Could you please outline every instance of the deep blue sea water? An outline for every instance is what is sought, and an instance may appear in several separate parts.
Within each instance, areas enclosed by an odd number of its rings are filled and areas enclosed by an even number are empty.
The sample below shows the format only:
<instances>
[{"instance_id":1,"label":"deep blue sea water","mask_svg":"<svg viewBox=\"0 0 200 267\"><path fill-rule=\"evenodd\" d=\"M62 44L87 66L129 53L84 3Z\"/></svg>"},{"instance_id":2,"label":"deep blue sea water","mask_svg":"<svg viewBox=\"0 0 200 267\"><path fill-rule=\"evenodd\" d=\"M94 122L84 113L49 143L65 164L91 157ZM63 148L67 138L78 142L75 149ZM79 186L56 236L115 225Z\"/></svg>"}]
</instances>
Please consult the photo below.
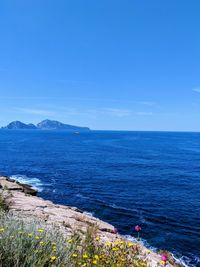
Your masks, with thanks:
<instances>
[{"instance_id":1,"label":"deep blue sea water","mask_svg":"<svg viewBox=\"0 0 200 267\"><path fill-rule=\"evenodd\" d=\"M14 177L32 184L40 189L39 195L54 202L78 207L114 225L121 234L135 236L134 227L138 223L142 228L141 235L148 245L160 249L166 249L172 252L178 257L184 259L188 266L200 266L200 133L144 132L123 132L95 131L77 134L65 132L43 131L28 131L0 130L0 170L1 174Z\"/></svg>"}]
</instances>

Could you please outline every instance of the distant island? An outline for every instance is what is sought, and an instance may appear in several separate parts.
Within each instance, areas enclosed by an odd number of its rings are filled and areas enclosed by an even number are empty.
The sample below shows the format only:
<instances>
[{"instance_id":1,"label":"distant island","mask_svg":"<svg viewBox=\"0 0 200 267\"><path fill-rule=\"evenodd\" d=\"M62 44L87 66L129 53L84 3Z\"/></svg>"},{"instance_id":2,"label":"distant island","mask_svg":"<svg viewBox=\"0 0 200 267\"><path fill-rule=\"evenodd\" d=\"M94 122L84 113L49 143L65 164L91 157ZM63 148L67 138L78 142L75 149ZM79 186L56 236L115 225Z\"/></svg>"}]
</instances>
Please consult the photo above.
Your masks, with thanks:
<instances>
[{"instance_id":1,"label":"distant island","mask_svg":"<svg viewBox=\"0 0 200 267\"><path fill-rule=\"evenodd\" d=\"M61 122L53 120L46 119L35 125L31 123L30 124L26 124L20 121L14 121L10 123L6 126L1 128L1 129L18 130L63 130L80 132L81 131L90 131L90 128L86 127L75 126L73 125L65 124Z\"/></svg>"}]
</instances>

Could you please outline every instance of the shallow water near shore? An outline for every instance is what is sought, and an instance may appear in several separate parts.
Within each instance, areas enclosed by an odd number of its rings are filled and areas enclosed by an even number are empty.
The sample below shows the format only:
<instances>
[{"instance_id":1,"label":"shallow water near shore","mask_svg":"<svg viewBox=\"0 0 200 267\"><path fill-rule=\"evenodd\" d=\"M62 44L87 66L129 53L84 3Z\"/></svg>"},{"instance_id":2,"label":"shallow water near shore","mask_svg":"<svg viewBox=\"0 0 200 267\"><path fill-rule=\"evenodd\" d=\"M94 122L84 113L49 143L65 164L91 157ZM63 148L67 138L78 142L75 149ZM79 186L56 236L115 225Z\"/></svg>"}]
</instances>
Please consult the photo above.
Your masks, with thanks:
<instances>
[{"instance_id":1,"label":"shallow water near shore","mask_svg":"<svg viewBox=\"0 0 200 267\"><path fill-rule=\"evenodd\" d=\"M13 131L1 130L0 135L0 170L2 175L6 175L31 184L39 189L39 195L58 203L77 207L114 225L121 234L135 236L134 227L138 223L142 228L141 236L150 246L160 249L166 249L173 252L175 256L184 260L188 266L200 266L200 254L199 250L200 244L200 133L134 132L111 132L95 131L77 134L65 132L43 131Z\"/></svg>"}]
</instances>

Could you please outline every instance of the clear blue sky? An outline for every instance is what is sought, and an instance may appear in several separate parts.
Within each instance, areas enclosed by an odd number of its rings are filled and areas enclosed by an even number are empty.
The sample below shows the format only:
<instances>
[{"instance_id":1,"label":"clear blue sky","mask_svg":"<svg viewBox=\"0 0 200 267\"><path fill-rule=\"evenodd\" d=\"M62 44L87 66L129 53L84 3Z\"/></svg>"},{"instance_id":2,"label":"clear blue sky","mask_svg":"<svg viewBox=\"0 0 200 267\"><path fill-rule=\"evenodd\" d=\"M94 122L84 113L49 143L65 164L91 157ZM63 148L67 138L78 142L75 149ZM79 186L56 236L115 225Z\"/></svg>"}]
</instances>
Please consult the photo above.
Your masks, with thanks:
<instances>
[{"instance_id":1,"label":"clear blue sky","mask_svg":"<svg viewBox=\"0 0 200 267\"><path fill-rule=\"evenodd\" d=\"M200 0L194 0L50 0L1 0L0 6L0 125L4 125L13 120L18 120L35 123L47 118L59 120L66 123L91 127L92 129L151 130L200 131Z\"/></svg>"}]
</instances>

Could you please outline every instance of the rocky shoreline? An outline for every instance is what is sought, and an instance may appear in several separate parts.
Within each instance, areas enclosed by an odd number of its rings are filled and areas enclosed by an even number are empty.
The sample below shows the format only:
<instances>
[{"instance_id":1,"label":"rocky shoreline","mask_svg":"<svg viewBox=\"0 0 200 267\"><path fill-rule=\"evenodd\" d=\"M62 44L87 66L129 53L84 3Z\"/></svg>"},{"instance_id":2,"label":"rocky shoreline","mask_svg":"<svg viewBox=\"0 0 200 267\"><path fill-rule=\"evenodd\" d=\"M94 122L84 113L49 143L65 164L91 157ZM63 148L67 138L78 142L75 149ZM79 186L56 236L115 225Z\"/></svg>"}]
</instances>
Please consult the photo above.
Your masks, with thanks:
<instances>
[{"instance_id":1,"label":"rocky shoreline","mask_svg":"<svg viewBox=\"0 0 200 267\"><path fill-rule=\"evenodd\" d=\"M4 176L0 176L0 193L5 195L10 211L16 214L21 217L26 218L33 216L40 219L45 221L50 224L58 226L64 235L70 236L74 231L85 233L88 227L93 225L97 227L98 234L101 238L101 240L105 241L114 242L118 239L122 237L115 233L115 228L111 225L94 217L90 216L77 208L68 206L54 204L53 202L43 199L37 196L37 191L30 186L25 184L20 183L14 180ZM153 267L160 266L160 255L154 252L139 244L141 251L142 255L147 261L149 267ZM174 267L182 266L180 264L175 262L171 257L170 261L164 266L169 267L175 266Z\"/></svg>"}]
</instances>

